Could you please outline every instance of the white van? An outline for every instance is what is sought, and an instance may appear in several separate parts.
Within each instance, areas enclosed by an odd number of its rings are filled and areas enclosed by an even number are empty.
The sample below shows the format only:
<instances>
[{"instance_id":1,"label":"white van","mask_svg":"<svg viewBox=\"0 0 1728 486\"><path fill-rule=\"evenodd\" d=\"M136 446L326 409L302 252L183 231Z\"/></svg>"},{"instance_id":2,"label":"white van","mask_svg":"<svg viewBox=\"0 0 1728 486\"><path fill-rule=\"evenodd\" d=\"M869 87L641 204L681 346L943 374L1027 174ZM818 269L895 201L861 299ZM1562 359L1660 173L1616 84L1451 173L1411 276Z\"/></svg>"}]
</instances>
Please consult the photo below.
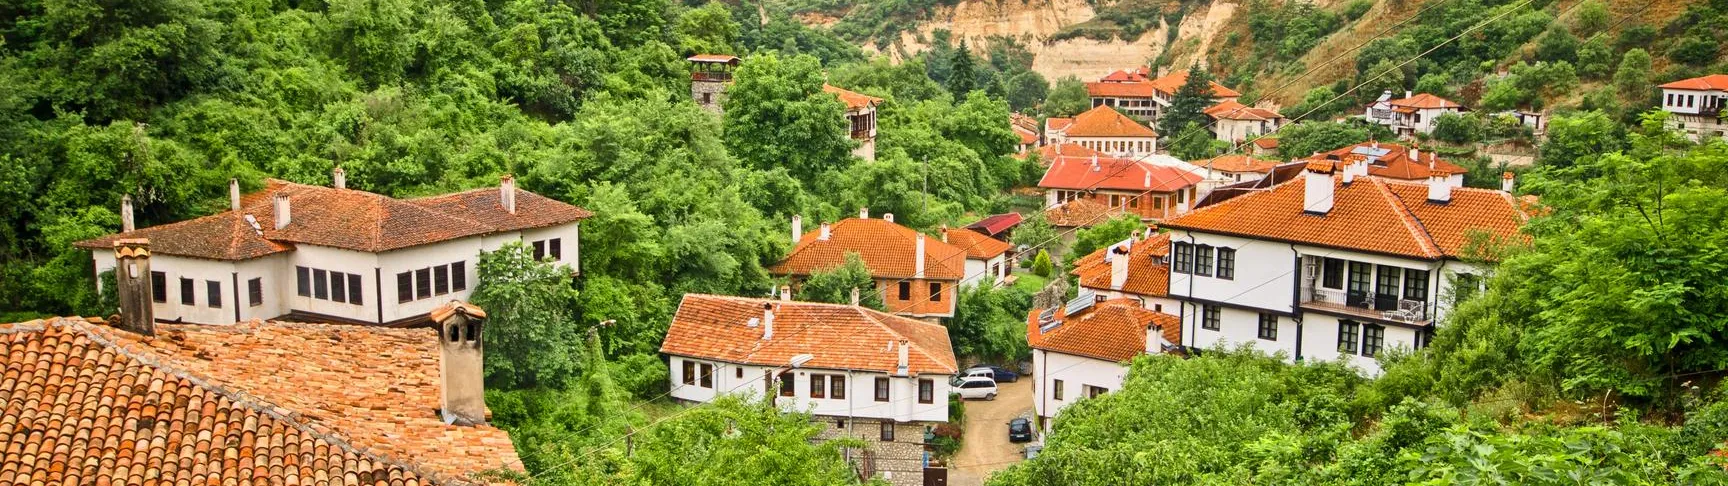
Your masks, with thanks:
<instances>
[{"instance_id":1,"label":"white van","mask_svg":"<svg viewBox=\"0 0 1728 486\"><path fill-rule=\"evenodd\" d=\"M963 376L955 378L951 384L956 393L963 399L973 399L994 400L997 394L997 386L994 380L987 376Z\"/></svg>"}]
</instances>

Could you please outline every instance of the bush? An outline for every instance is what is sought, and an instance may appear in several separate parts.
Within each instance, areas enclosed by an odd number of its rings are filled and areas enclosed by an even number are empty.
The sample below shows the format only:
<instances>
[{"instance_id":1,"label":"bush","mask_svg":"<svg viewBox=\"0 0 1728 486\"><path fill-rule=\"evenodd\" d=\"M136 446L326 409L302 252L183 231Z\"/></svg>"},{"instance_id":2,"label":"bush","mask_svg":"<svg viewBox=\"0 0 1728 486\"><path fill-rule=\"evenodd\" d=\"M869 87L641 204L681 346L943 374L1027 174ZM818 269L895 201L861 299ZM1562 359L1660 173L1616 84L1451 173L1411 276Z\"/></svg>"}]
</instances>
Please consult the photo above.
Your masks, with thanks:
<instances>
[{"instance_id":1,"label":"bush","mask_svg":"<svg viewBox=\"0 0 1728 486\"><path fill-rule=\"evenodd\" d=\"M1435 125L1432 135L1439 140L1455 144L1470 144L1480 141L1483 135L1483 123L1477 116L1454 113L1445 113L1435 119Z\"/></svg>"},{"instance_id":2,"label":"bush","mask_svg":"<svg viewBox=\"0 0 1728 486\"><path fill-rule=\"evenodd\" d=\"M1375 3L1371 0L1354 0L1346 5L1342 12L1344 18L1351 21L1357 20L1367 13Z\"/></svg>"},{"instance_id":3,"label":"bush","mask_svg":"<svg viewBox=\"0 0 1728 486\"><path fill-rule=\"evenodd\" d=\"M1040 250L1034 259L1031 269L1033 274L1047 278L1051 277L1054 270L1050 255L1047 250Z\"/></svg>"},{"instance_id":4,"label":"bush","mask_svg":"<svg viewBox=\"0 0 1728 486\"><path fill-rule=\"evenodd\" d=\"M949 424L963 425L966 417L965 403L958 394L950 394L948 404Z\"/></svg>"}]
</instances>

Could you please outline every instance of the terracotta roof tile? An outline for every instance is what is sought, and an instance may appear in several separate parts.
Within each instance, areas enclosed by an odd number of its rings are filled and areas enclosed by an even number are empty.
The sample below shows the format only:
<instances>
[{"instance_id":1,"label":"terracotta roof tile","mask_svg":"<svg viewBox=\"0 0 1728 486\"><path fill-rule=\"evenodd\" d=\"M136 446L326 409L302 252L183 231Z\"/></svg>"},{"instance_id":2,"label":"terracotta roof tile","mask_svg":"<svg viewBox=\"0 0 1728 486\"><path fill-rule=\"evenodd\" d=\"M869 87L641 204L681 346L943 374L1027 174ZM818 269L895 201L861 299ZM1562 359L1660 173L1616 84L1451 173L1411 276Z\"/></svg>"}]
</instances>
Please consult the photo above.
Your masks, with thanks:
<instances>
[{"instance_id":1,"label":"terracotta roof tile","mask_svg":"<svg viewBox=\"0 0 1728 486\"><path fill-rule=\"evenodd\" d=\"M295 324L212 326L158 325L158 337L148 338L74 318L0 326L0 357L6 371L0 378L0 394L10 404L0 419L0 484L26 477L37 483L214 484L265 482L272 484L322 484L334 481L373 485L475 483L472 474L498 468L522 470L508 435L493 426L447 426L437 417L439 359L434 331ZM60 449L53 455L11 451Z\"/></svg>"},{"instance_id":2,"label":"terracotta roof tile","mask_svg":"<svg viewBox=\"0 0 1728 486\"><path fill-rule=\"evenodd\" d=\"M1128 98L1132 97L1145 98L1153 97L1156 91L1154 86L1150 83L1142 81L1135 82L1115 81L1106 81L1102 82L1086 82L1085 86L1089 96L1094 97L1115 97Z\"/></svg>"},{"instance_id":3,"label":"terracotta roof tile","mask_svg":"<svg viewBox=\"0 0 1728 486\"><path fill-rule=\"evenodd\" d=\"M1124 70L1117 70L1101 78L1102 81L1109 82L1141 82L1150 80L1149 75L1151 72L1150 67L1143 66Z\"/></svg>"},{"instance_id":4,"label":"terracotta roof tile","mask_svg":"<svg viewBox=\"0 0 1728 486\"><path fill-rule=\"evenodd\" d=\"M1071 126L1074 120L1072 117L1051 117L1046 119L1046 131L1062 131Z\"/></svg>"},{"instance_id":5,"label":"terracotta roof tile","mask_svg":"<svg viewBox=\"0 0 1728 486\"><path fill-rule=\"evenodd\" d=\"M1028 315L1027 339L1031 348L1115 362L1124 362L1146 352L1146 331L1149 326L1157 326L1164 340L1173 344L1181 343L1181 330L1178 317L1145 309L1132 299L1115 299L1095 304L1092 308L1075 315L1066 315L1066 308L1057 308L1057 318L1062 324L1047 331L1041 331L1039 317L1043 309L1033 308Z\"/></svg>"},{"instance_id":6,"label":"terracotta roof tile","mask_svg":"<svg viewBox=\"0 0 1728 486\"><path fill-rule=\"evenodd\" d=\"M592 213L584 209L527 191L518 189L515 196L516 212L506 211L500 201L501 191L497 188L481 188L462 192L407 200L407 202L448 215L469 220L488 226L488 230L494 232L505 232L559 225L592 217Z\"/></svg>"},{"instance_id":7,"label":"terracotta roof tile","mask_svg":"<svg viewBox=\"0 0 1728 486\"><path fill-rule=\"evenodd\" d=\"M1279 145L1279 138L1275 137L1262 137L1255 139L1252 143L1259 148L1269 150L1277 149Z\"/></svg>"},{"instance_id":8,"label":"terracotta roof tile","mask_svg":"<svg viewBox=\"0 0 1728 486\"><path fill-rule=\"evenodd\" d=\"M1174 95L1187 80L1189 70L1175 70L1164 76L1149 81L1156 89L1170 95ZM1210 82L1213 97L1221 98L1239 97L1241 93L1215 82Z\"/></svg>"},{"instance_id":9,"label":"terracotta roof tile","mask_svg":"<svg viewBox=\"0 0 1728 486\"><path fill-rule=\"evenodd\" d=\"M1173 192L1198 184L1202 180L1201 176L1178 168L1110 156L1088 157L1064 157L1053 157L1050 164L1039 183L1039 187L1050 189L1078 189L1082 190L1103 189L1134 191Z\"/></svg>"},{"instance_id":10,"label":"terracotta roof tile","mask_svg":"<svg viewBox=\"0 0 1728 486\"><path fill-rule=\"evenodd\" d=\"M834 94L846 105L848 111L855 111L878 105L883 101L882 99L866 95L830 85L824 83L822 91Z\"/></svg>"},{"instance_id":11,"label":"terracotta roof tile","mask_svg":"<svg viewBox=\"0 0 1728 486\"><path fill-rule=\"evenodd\" d=\"M1063 130L1066 137L1158 137L1157 133L1149 127L1134 120L1107 106L1098 106L1076 116L1072 125Z\"/></svg>"},{"instance_id":12,"label":"terracotta roof tile","mask_svg":"<svg viewBox=\"0 0 1728 486\"><path fill-rule=\"evenodd\" d=\"M722 63L735 63L739 61L738 57L732 55L722 54L696 54L687 58L688 61L695 62Z\"/></svg>"},{"instance_id":13,"label":"terracotta roof tile","mask_svg":"<svg viewBox=\"0 0 1728 486\"><path fill-rule=\"evenodd\" d=\"M1123 292L1143 296L1163 297L1168 295L1169 269L1164 260L1168 255L1170 244L1169 233L1161 233L1130 243L1128 274L1122 289L1114 289L1111 285L1112 264L1105 260L1106 254L1114 245L1102 248L1075 261L1070 273L1078 277L1079 286L1100 290L1119 290Z\"/></svg>"},{"instance_id":14,"label":"terracotta roof tile","mask_svg":"<svg viewBox=\"0 0 1728 486\"><path fill-rule=\"evenodd\" d=\"M1419 109L1450 108L1462 108L1463 106L1455 102L1427 93L1420 93L1413 96L1406 98L1391 100L1389 102L1392 106Z\"/></svg>"},{"instance_id":15,"label":"terracotta roof tile","mask_svg":"<svg viewBox=\"0 0 1728 486\"><path fill-rule=\"evenodd\" d=\"M909 228L881 219L848 218L832 224L829 239L820 239L820 229L805 233L785 258L769 268L770 273L777 275L809 275L816 271L836 268L844 264L846 253L858 253L869 268L873 277L902 279L915 277L915 239L919 233ZM925 237L925 278L940 280L958 280L963 278L964 254L962 250L935 237Z\"/></svg>"},{"instance_id":16,"label":"terracotta roof tile","mask_svg":"<svg viewBox=\"0 0 1728 486\"><path fill-rule=\"evenodd\" d=\"M1369 161L1368 172L1372 176L1409 181L1424 181L1437 170L1443 170L1450 174L1465 174L1468 170L1439 157L1432 151L1419 151L1419 161L1414 161L1410 156L1410 147L1398 143L1382 142L1365 142L1322 153L1319 157L1311 157L1304 160L1324 160L1345 164L1358 161ZM1382 152L1385 154L1377 157L1366 154L1370 152Z\"/></svg>"},{"instance_id":17,"label":"terracotta roof tile","mask_svg":"<svg viewBox=\"0 0 1728 486\"><path fill-rule=\"evenodd\" d=\"M1672 82L1660 85L1659 88L1670 89L1699 90L1728 90L1728 74L1713 74L1700 77L1691 78Z\"/></svg>"},{"instance_id":18,"label":"terracotta roof tile","mask_svg":"<svg viewBox=\"0 0 1728 486\"><path fill-rule=\"evenodd\" d=\"M667 354L762 366L786 366L795 355L808 354L814 358L800 366L808 368L865 370L894 373L898 364L898 351L888 344L909 341L909 372L921 374L954 374L958 369L946 329L940 325L893 315L857 306L699 294L685 294L671 323L660 351ZM764 317L764 304L774 306L773 337L764 341L762 324L750 328L750 320Z\"/></svg>"},{"instance_id":19,"label":"terracotta roof tile","mask_svg":"<svg viewBox=\"0 0 1728 486\"><path fill-rule=\"evenodd\" d=\"M1011 244L992 238L974 230L961 228L950 228L945 230L945 242L964 250L970 259L981 259L986 260L1003 254L1011 249Z\"/></svg>"},{"instance_id":20,"label":"terracotta roof tile","mask_svg":"<svg viewBox=\"0 0 1728 486\"><path fill-rule=\"evenodd\" d=\"M1267 120L1275 120L1284 118L1281 114L1272 110L1247 106L1232 100L1220 102L1220 103L1204 110L1205 114L1217 119L1246 120L1258 121Z\"/></svg>"},{"instance_id":21,"label":"terracotta roof tile","mask_svg":"<svg viewBox=\"0 0 1728 486\"><path fill-rule=\"evenodd\" d=\"M1229 172L1244 172L1267 173L1280 164L1279 161L1254 158L1246 155L1226 155L1215 158L1193 161L1193 164L1204 167L1210 167L1214 170Z\"/></svg>"},{"instance_id":22,"label":"terracotta roof tile","mask_svg":"<svg viewBox=\"0 0 1728 486\"><path fill-rule=\"evenodd\" d=\"M1102 223L1115 216L1124 213L1120 208L1113 208L1086 198L1078 198L1045 210L1044 215L1050 224L1057 227L1088 227Z\"/></svg>"},{"instance_id":23,"label":"terracotta roof tile","mask_svg":"<svg viewBox=\"0 0 1728 486\"><path fill-rule=\"evenodd\" d=\"M1018 225L1023 219L1019 213L1009 213L999 214L989 216L967 226L968 229L973 229L992 236L1000 234L1005 231Z\"/></svg>"}]
</instances>

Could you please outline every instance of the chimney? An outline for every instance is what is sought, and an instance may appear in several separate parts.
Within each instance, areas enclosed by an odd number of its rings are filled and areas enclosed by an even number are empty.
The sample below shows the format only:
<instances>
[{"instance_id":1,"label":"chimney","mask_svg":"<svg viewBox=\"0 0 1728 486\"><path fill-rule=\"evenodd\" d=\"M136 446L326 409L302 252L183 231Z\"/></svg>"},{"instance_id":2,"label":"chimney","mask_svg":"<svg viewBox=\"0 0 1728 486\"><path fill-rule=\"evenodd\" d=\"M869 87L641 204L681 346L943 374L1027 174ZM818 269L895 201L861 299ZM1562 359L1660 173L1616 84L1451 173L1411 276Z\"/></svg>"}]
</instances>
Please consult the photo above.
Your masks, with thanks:
<instances>
[{"instance_id":1,"label":"chimney","mask_svg":"<svg viewBox=\"0 0 1728 486\"><path fill-rule=\"evenodd\" d=\"M923 278L925 270L925 260L926 250L925 235L917 232L915 240L915 246L914 263L915 269L914 278Z\"/></svg>"},{"instance_id":2,"label":"chimney","mask_svg":"<svg viewBox=\"0 0 1728 486\"><path fill-rule=\"evenodd\" d=\"M949 243L948 231L948 227L945 223L940 226L940 230L941 240L945 243Z\"/></svg>"},{"instance_id":3,"label":"chimney","mask_svg":"<svg viewBox=\"0 0 1728 486\"><path fill-rule=\"evenodd\" d=\"M1091 170L1095 172L1100 170L1099 160L1097 154L1093 154L1090 160Z\"/></svg>"},{"instance_id":4,"label":"chimney","mask_svg":"<svg viewBox=\"0 0 1728 486\"><path fill-rule=\"evenodd\" d=\"M121 329L145 336L154 336L154 328L152 300L152 275L150 269L149 239L119 239L114 242L114 254L117 264L115 274L120 307L121 318L119 322Z\"/></svg>"},{"instance_id":5,"label":"chimney","mask_svg":"<svg viewBox=\"0 0 1728 486\"><path fill-rule=\"evenodd\" d=\"M1345 170L1341 171L1342 177L1342 184L1347 186L1353 183L1355 177L1355 173L1352 166L1346 166Z\"/></svg>"},{"instance_id":6,"label":"chimney","mask_svg":"<svg viewBox=\"0 0 1728 486\"><path fill-rule=\"evenodd\" d=\"M783 301L788 301L792 300L792 288L788 285L784 285L786 286L781 286L779 294L779 299Z\"/></svg>"},{"instance_id":7,"label":"chimney","mask_svg":"<svg viewBox=\"0 0 1728 486\"><path fill-rule=\"evenodd\" d=\"M882 219L888 222L894 222L894 215L891 213L884 213L882 217Z\"/></svg>"},{"instance_id":8,"label":"chimney","mask_svg":"<svg viewBox=\"0 0 1728 486\"><path fill-rule=\"evenodd\" d=\"M286 193L278 193L273 197L275 220L275 229L280 230L291 224L291 209L289 197Z\"/></svg>"},{"instance_id":9,"label":"chimney","mask_svg":"<svg viewBox=\"0 0 1728 486\"><path fill-rule=\"evenodd\" d=\"M484 400L483 345L482 336L486 315L480 308L466 302L452 301L432 310L429 316L437 325L440 349L440 374L441 418L448 424L470 426L486 423L487 410Z\"/></svg>"},{"instance_id":10,"label":"chimney","mask_svg":"<svg viewBox=\"0 0 1728 486\"><path fill-rule=\"evenodd\" d=\"M1389 100L1392 94L1391 90L1384 90L1381 96L1377 100L1377 102L1383 102Z\"/></svg>"},{"instance_id":11,"label":"chimney","mask_svg":"<svg viewBox=\"0 0 1728 486\"><path fill-rule=\"evenodd\" d=\"M819 240L829 240L831 235L831 226L827 223L821 223L819 230Z\"/></svg>"},{"instance_id":12,"label":"chimney","mask_svg":"<svg viewBox=\"0 0 1728 486\"><path fill-rule=\"evenodd\" d=\"M801 239L802 233L802 220L801 215L793 214L791 217L791 241L794 245Z\"/></svg>"},{"instance_id":13,"label":"chimney","mask_svg":"<svg viewBox=\"0 0 1728 486\"><path fill-rule=\"evenodd\" d=\"M1334 187L1331 175L1332 171L1332 164L1323 162L1310 162L1305 169L1305 195L1303 208L1305 212L1316 214L1327 214L1333 205Z\"/></svg>"},{"instance_id":14,"label":"chimney","mask_svg":"<svg viewBox=\"0 0 1728 486\"><path fill-rule=\"evenodd\" d=\"M907 340L900 340L898 344L897 366L896 371L898 376L907 376L909 373L909 344Z\"/></svg>"},{"instance_id":15,"label":"chimney","mask_svg":"<svg viewBox=\"0 0 1728 486\"><path fill-rule=\"evenodd\" d=\"M1158 354L1161 350L1160 341L1162 337L1160 327L1155 324L1150 324L1146 327L1144 339L1145 343L1144 348L1145 353L1150 354Z\"/></svg>"},{"instance_id":16,"label":"chimney","mask_svg":"<svg viewBox=\"0 0 1728 486\"><path fill-rule=\"evenodd\" d=\"M1405 94L1405 98L1407 99L1413 97L1413 91L1407 90L1406 90Z\"/></svg>"},{"instance_id":17,"label":"chimney","mask_svg":"<svg viewBox=\"0 0 1728 486\"><path fill-rule=\"evenodd\" d=\"M859 213L859 219L869 219L869 209L866 207L861 207Z\"/></svg>"},{"instance_id":18,"label":"chimney","mask_svg":"<svg viewBox=\"0 0 1728 486\"><path fill-rule=\"evenodd\" d=\"M1428 185L1428 202L1444 204L1450 201L1452 186L1448 181L1449 175L1445 170L1439 170L1432 173L1427 181Z\"/></svg>"},{"instance_id":19,"label":"chimney","mask_svg":"<svg viewBox=\"0 0 1728 486\"><path fill-rule=\"evenodd\" d=\"M1145 170L1144 173L1143 187L1147 188L1151 188L1152 179L1152 175L1150 170Z\"/></svg>"},{"instance_id":20,"label":"chimney","mask_svg":"<svg viewBox=\"0 0 1728 486\"><path fill-rule=\"evenodd\" d=\"M500 192L500 203L507 212L511 214L516 214L516 209L515 199L516 193L515 182L513 176L509 174L505 174L501 177Z\"/></svg>"},{"instance_id":21,"label":"chimney","mask_svg":"<svg viewBox=\"0 0 1728 486\"><path fill-rule=\"evenodd\" d=\"M852 306L856 306L860 305L861 299L860 289L857 287L852 287L850 295L850 301Z\"/></svg>"},{"instance_id":22,"label":"chimney","mask_svg":"<svg viewBox=\"0 0 1728 486\"><path fill-rule=\"evenodd\" d=\"M230 209L237 211L241 209L241 194L239 185L237 179L231 178L229 182Z\"/></svg>"},{"instance_id":23,"label":"chimney","mask_svg":"<svg viewBox=\"0 0 1728 486\"><path fill-rule=\"evenodd\" d=\"M1502 181L1502 191L1509 193L1513 193L1515 182L1515 175L1512 171L1503 172Z\"/></svg>"},{"instance_id":24,"label":"chimney","mask_svg":"<svg viewBox=\"0 0 1728 486\"><path fill-rule=\"evenodd\" d=\"M134 210L132 200L129 195L123 195L121 202L121 209L120 213L122 226L122 232L130 232L135 230Z\"/></svg>"},{"instance_id":25,"label":"chimney","mask_svg":"<svg viewBox=\"0 0 1728 486\"><path fill-rule=\"evenodd\" d=\"M766 301L763 305L763 314L762 321L763 331L761 339L765 341L772 339L773 335L774 313L774 304Z\"/></svg>"},{"instance_id":26,"label":"chimney","mask_svg":"<svg viewBox=\"0 0 1728 486\"><path fill-rule=\"evenodd\" d=\"M1379 149L1379 144L1377 140L1371 140L1371 148L1375 149Z\"/></svg>"},{"instance_id":27,"label":"chimney","mask_svg":"<svg viewBox=\"0 0 1728 486\"><path fill-rule=\"evenodd\" d=\"M1111 266L1110 285L1113 290L1122 290L1128 276L1130 260L1131 246L1131 240L1121 243L1111 248L1108 255Z\"/></svg>"},{"instance_id":28,"label":"chimney","mask_svg":"<svg viewBox=\"0 0 1728 486\"><path fill-rule=\"evenodd\" d=\"M340 167L335 167L332 172L333 183L333 187L337 189L346 189L345 176L345 171Z\"/></svg>"},{"instance_id":29,"label":"chimney","mask_svg":"<svg viewBox=\"0 0 1728 486\"><path fill-rule=\"evenodd\" d=\"M1420 152L1419 148L1412 144L1408 153L1411 162L1419 164L1421 163ZM1429 162L1429 168L1431 169L1434 167L1432 159Z\"/></svg>"}]
</instances>

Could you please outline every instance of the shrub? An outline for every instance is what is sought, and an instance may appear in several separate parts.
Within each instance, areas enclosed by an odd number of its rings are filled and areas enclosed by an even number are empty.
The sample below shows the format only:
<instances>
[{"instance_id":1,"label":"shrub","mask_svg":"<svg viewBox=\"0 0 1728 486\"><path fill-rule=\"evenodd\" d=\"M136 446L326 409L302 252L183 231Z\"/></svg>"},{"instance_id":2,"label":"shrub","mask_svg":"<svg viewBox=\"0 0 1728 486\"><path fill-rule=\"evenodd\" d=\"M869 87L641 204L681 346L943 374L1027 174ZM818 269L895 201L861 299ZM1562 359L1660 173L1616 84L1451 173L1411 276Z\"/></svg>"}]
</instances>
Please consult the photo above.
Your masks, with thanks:
<instances>
[{"instance_id":1,"label":"shrub","mask_svg":"<svg viewBox=\"0 0 1728 486\"><path fill-rule=\"evenodd\" d=\"M1040 250L1034 259L1031 269L1033 274L1043 277L1049 278L1053 272L1053 263L1047 250Z\"/></svg>"}]
</instances>

